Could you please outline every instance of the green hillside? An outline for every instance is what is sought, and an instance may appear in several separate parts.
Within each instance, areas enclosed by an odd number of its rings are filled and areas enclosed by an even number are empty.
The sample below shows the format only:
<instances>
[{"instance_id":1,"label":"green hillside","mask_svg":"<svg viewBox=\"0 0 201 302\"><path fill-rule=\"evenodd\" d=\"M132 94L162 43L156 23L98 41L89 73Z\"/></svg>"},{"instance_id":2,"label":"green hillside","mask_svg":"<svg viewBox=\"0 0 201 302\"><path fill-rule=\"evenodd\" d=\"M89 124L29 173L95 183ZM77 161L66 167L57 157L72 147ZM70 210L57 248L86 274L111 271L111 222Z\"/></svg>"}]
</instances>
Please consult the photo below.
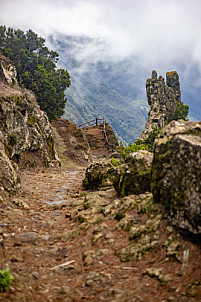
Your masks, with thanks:
<instances>
[{"instance_id":1,"label":"green hillside","mask_svg":"<svg viewBox=\"0 0 201 302\"><path fill-rule=\"evenodd\" d=\"M144 128L145 123L146 123L148 107L144 101L137 100L133 100L130 98L123 95L117 91L111 88L105 83L100 84L90 80L90 78L82 75L81 79L74 79L72 76L72 84L67 93L68 100L66 104L64 117L72 121L78 125L97 117L101 118L104 117L111 124L119 139L126 142L135 141Z\"/></svg>"},{"instance_id":2,"label":"green hillside","mask_svg":"<svg viewBox=\"0 0 201 302\"><path fill-rule=\"evenodd\" d=\"M90 62L90 58L83 59L82 52L96 42L88 38L67 36L57 36L56 39L50 36L49 41L55 50L59 52L60 56L60 66L69 70L71 77L71 86L66 90L67 101L63 117L68 119L78 125L88 121L97 117L104 118L110 123L119 139L125 141L126 143L135 141L144 129L149 108L146 99L142 100L138 100L134 91L137 91L137 87L128 88L126 74L122 71L125 66L120 66L116 63L110 63L102 61Z\"/></svg>"}]
</instances>

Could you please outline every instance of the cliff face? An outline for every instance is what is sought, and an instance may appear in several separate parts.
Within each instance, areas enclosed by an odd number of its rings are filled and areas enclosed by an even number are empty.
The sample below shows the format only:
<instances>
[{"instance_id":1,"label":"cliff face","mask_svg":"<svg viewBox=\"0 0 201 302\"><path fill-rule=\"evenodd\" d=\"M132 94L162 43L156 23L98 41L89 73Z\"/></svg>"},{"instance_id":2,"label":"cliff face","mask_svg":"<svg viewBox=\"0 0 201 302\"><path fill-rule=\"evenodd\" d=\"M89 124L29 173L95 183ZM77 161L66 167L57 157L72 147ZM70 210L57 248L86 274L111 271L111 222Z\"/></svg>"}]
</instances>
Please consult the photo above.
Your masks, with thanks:
<instances>
[{"instance_id":1,"label":"cliff face","mask_svg":"<svg viewBox=\"0 0 201 302\"><path fill-rule=\"evenodd\" d=\"M176 71L167 72L166 77L166 85L163 77L161 75L157 79L157 74L155 70L152 71L152 77L147 79L146 84L147 99L148 103L151 107L145 129L140 136L140 139L145 139L154 128L158 128L162 129L168 121L171 116L175 110L178 103L181 103L181 97L179 77Z\"/></svg>"},{"instance_id":2,"label":"cliff face","mask_svg":"<svg viewBox=\"0 0 201 302\"><path fill-rule=\"evenodd\" d=\"M2 186L8 191L15 191L19 182L16 173L18 167L23 168L38 165L52 165L59 162L57 155L54 148L54 142L52 134L52 128L47 117L46 113L42 111L36 101L34 94L28 90L20 88L17 83L16 76L16 69L8 59L1 55L0 58L0 138L0 160L2 164L0 166L0 186Z\"/></svg>"}]
</instances>

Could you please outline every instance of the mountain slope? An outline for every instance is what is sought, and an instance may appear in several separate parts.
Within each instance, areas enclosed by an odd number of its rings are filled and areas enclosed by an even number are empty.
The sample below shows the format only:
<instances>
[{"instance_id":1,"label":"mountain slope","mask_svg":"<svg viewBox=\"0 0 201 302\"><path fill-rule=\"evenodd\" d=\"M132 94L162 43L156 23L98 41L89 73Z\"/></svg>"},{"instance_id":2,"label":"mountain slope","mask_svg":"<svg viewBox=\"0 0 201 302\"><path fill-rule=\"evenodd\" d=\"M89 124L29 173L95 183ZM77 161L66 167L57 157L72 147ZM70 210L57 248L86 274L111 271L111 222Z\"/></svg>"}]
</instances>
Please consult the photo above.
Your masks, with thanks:
<instances>
[{"instance_id":1,"label":"mountain slope","mask_svg":"<svg viewBox=\"0 0 201 302\"><path fill-rule=\"evenodd\" d=\"M176 70L179 75L181 86L182 103L189 105L189 119L195 121L201 119L200 93L201 95L200 74L197 66L191 62L179 60L170 66L166 66L166 61L163 66L152 66L150 57L142 63L137 57L132 56L128 57L116 58L109 52L110 48L105 41L82 36L73 36L58 34L49 36L47 40L51 48L55 50L60 54L59 67L67 68L71 76L71 87L67 89L66 94L68 100L65 109L64 117L78 124L85 122L96 117L104 118L108 121L115 131L119 139L128 142L134 142L139 136L144 129L149 109L146 98L145 86L146 80L150 75L151 70L157 69L160 75L165 75L167 70Z\"/></svg>"},{"instance_id":2,"label":"mountain slope","mask_svg":"<svg viewBox=\"0 0 201 302\"><path fill-rule=\"evenodd\" d=\"M68 99L65 109L64 117L72 121L78 125L96 117L105 118L113 128L118 138L126 142L135 141L143 130L147 119L148 106L146 99L138 100L136 94L138 88L134 86L132 90L127 82L126 74L122 72L123 68L128 69L129 62L122 62L121 67L118 63L89 59L88 55L83 55L83 52L88 53L86 50L100 42L87 38L57 35L57 37L49 36L49 42L60 54L60 65L68 69L71 76L71 87L65 92Z\"/></svg>"}]
</instances>

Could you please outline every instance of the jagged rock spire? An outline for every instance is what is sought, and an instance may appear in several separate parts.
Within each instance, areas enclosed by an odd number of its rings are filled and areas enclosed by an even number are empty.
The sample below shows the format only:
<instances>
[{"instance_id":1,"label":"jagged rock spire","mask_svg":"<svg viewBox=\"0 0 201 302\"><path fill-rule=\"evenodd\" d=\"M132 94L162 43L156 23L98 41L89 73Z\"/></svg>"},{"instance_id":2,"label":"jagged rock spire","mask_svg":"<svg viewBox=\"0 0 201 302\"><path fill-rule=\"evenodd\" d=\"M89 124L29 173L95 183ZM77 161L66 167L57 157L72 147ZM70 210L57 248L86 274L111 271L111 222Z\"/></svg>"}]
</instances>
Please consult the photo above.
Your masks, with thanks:
<instances>
[{"instance_id":1,"label":"jagged rock spire","mask_svg":"<svg viewBox=\"0 0 201 302\"><path fill-rule=\"evenodd\" d=\"M151 78L147 78L146 85L147 99L148 103L151 107L150 112L149 110L148 120L146 124L145 129L140 136L140 139L145 139L154 128L163 128L168 120L175 110L177 104L181 102L181 97L179 77L176 71L167 72L166 77L166 83L162 76L157 77L157 72L153 69Z\"/></svg>"}]
</instances>

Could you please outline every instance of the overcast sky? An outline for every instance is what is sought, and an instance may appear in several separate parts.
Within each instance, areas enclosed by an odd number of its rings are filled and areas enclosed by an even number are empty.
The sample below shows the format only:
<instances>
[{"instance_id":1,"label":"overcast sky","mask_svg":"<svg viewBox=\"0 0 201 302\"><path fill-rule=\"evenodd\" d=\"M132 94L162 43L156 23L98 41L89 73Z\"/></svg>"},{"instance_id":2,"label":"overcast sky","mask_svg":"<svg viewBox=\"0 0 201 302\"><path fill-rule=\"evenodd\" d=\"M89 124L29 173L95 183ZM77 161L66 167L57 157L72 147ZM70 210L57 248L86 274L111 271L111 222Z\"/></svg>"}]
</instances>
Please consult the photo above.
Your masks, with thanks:
<instances>
[{"instance_id":1,"label":"overcast sky","mask_svg":"<svg viewBox=\"0 0 201 302\"><path fill-rule=\"evenodd\" d=\"M104 39L105 44L100 44L100 49L91 50L95 57L104 56L106 60L120 60L130 56L138 58L138 69L141 65L145 71L147 69L147 74L151 74L152 69L156 69L158 73L164 76L166 71L182 69L182 76L187 79L196 65L197 71L201 73L201 0L5 0L0 0L0 24L24 30L32 29L40 35L46 38L48 34L57 33L83 35ZM201 77L197 77L194 85L201 86Z\"/></svg>"},{"instance_id":2,"label":"overcast sky","mask_svg":"<svg viewBox=\"0 0 201 302\"><path fill-rule=\"evenodd\" d=\"M19 28L26 31L31 28L42 36L54 32L59 32L69 34L84 34L93 37L100 37L106 40L108 47L109 54L117 58L125 57L129 55L139 55L144 60L156 63L165 60L170 62L182 56L188 57L190 53L191 59L201 63L201 0L92 0L0 0L0 23L12 27Z\"/></svg>"}]
</instances>

